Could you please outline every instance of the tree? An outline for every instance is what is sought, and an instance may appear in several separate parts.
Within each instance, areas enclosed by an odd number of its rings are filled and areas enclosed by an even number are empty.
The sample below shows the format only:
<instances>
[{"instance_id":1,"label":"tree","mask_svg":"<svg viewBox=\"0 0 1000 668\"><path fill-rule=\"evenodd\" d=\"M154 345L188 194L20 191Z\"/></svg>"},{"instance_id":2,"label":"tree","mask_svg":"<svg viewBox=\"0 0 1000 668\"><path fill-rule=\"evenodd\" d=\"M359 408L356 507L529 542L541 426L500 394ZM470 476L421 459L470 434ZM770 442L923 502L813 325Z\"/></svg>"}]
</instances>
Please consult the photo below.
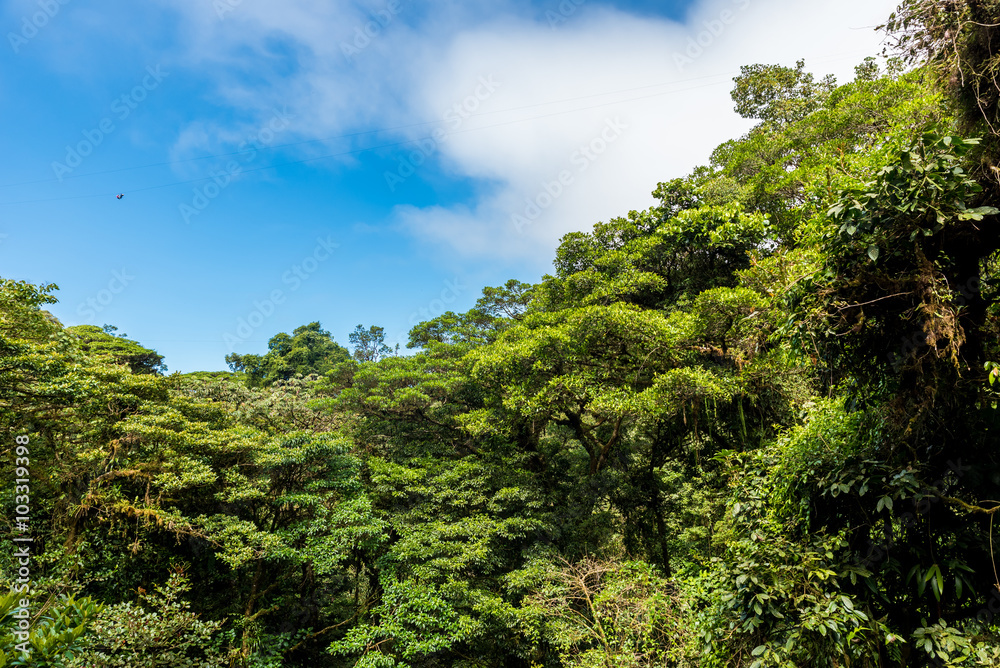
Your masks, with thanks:
<instances>
[{"instance_id":1,"label":"tree","mask_svg":"<svg viewBox=\"0 0 1000 668\"><path fill-rule=\"evenodd\" d=\"M758 64L741 66L741 74L734 79L735 85L730 95L736 104L735 111L745 118L756 119L775 125L783 125L799 120L820 107L835 85L835 79L829 75L816 83L813 74L805 71L805 60L798 60L795 69L778 65L766 65Z\"/></svg>"},{"instance_id":2,"label":"tree","mask_svg":"<svg viewBox=\"0 0 1000 668\"><path fill-rule=\"evenodd\" d=\"M996 140L1000 135L1000 26L997 19L1000 14L1000 3L995 0L904 0L882 28L886 30L894 43L888 48L901 55L911 63L926 64L926 69L935 74L939 83L947 90L960 113L964 132L987 133L992 139L988 144L988 155L996 159Z\"/></svg>"},{"instance_id":3,"label":"tree","mask_svg":"<svg viewBox=\"0 0 1000 668\"><path fill-rule=\"evenodd\" d=\"M394 350L384 343L384 328L373 325L366 330L360 323L349 336L350 343L354 346L353 353L354 360L365 362L376 362L385 357L393 354Z\"/></svg>"},{"instance_id":4,"label":"tree","mask_svg":"<svg viewBox=\"0 0 1000 668\"><path fill-rule=\"evenodd\" d=\"M409 334L408 348L424 347L433 342L442 343L478 345L494 341L500 333L522 319L528 311L535 292L535 286L511 278L504 286L483 288L483 295L472 309L462 315L448 312L431 320L415 325Z\"/></svg>"},{"instance_id":5,"label":"tree","mask_svg":"<svg viewBox=\"0 0 1000 668\"><path fill-rule=\"evenodd\" d=\"M249 354L243 355L233 353L226 356L226 361L233 371L245 374L249 386L269 386L278 381L311 374L322 375L350 357L347 350L336 343L329 332L322 329L319 322L313 322L295 329L292 334L280 333L271 338L268 343L268 352L262 356Z\"/></svg>"},{"instance_id":6,"label":"tree","mask_svg":"<svg viewBox=\"0 0 1000 668\"><path fill-rule=\"evenodd\" d=\"M112 333L118 328L106 325L102 328L91 325L81 325L68 328L65 331L78 337L81 345L81 349L94 355L105 358L115 363L127 365L134 374L163 374L167 369L162 356L155 351L144 347L122 335Z\"/></svg>"}]
</instances>

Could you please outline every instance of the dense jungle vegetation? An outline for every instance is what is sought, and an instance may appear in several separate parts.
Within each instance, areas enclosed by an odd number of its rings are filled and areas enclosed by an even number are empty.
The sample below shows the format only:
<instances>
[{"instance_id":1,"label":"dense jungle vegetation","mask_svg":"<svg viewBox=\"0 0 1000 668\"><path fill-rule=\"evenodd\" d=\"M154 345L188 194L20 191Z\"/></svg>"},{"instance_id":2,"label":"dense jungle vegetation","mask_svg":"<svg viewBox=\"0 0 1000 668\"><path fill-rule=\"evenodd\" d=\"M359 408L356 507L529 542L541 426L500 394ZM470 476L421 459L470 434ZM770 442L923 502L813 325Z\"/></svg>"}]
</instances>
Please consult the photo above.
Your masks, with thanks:
<instances>
[{"instance_id":1,"label":"dense jungle vegetation","mask_svg":"<svg viewBox=\"0 0 1000 668\"><path fill-rule=\"evenodd\" d=\"M411 331L407 355L387 349L380 327L358 327L343 348L316 321L272 338L266 355L229 355L231 372L168 374L162 356L106 327L64 327L46 311L56 286L0 282L0 428L3 434L4 586L16 586L19 495L14 483L21 443L30 462L31 655L17 636L20 594L1 596L3 665L67 666L567 667L1000 666L1000 596L993 520L1000 503L1000 270L998 266L1000 1L909 0L887 23L894 55L886 69L867 59L848 84L812 76L803 64L746 66L731 93L738 112L758 125L715 150L709 164L655 188L656 205L563 237L551 276L485 289L474 309L422 322Z\"/></svg>"}]
</instances>

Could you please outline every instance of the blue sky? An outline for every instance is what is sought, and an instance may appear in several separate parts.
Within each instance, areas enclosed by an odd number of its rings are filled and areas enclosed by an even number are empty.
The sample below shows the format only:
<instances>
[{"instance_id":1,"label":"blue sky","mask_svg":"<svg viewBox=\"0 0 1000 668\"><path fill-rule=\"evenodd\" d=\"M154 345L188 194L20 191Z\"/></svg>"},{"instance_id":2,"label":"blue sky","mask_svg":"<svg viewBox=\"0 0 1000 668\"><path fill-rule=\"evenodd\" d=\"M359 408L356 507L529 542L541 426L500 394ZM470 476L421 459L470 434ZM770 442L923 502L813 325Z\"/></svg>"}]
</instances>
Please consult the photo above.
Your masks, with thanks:
<instances>
[{"instance_id":1,"label":"blue sky","mask_svg":"<svg viewBox=\"0 0 1000 668\"><path fill-rule=\"evenodd\" d=\"M227 352L263 352L271 335L318 319L343 345L356 324L384 326L390 341L403 343L415 321L471 307L484 287L515 278L533 283L547 272L560 235L653 204L650 194L657 182L682 175L706 160L714 146L749 127L730 109L729 84L743 63L806 61L811 70L848 80L855 64L880 50L880 37L871 29L893 10L891 1L706 0L699 2L502 1L478 4L397 0L347 3L316 0L155 0L139 3L68 0L7 0L0 11L0 115L3 140L0 185L0 276L60 285L54 313L65 324L108 324L164 354L170 371L221 370Z\"/></svg>"}]
</instances>

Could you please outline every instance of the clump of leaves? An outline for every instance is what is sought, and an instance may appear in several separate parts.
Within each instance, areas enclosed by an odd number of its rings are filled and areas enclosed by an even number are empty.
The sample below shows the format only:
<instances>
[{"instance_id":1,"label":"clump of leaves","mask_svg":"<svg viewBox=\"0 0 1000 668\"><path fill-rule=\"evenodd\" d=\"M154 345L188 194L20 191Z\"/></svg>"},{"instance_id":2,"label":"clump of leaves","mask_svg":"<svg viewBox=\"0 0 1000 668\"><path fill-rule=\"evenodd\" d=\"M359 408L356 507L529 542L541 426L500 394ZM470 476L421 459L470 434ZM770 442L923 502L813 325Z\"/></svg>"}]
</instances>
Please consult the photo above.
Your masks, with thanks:
<instances>
[{"instance_id":1,"label":"clump of leaves","mask_svg":"<svg viewBox=\"0 0 1000 668\"><path fill-rule=\"evenodd\" d=\"M37 667L62 666L78 657L86 642L85 633L104 608L88 598L62 597L50 606L46 606L32 618L30 608L19 607L25 594L13 591L0 597L0 666L32 666ZM27 624L27 640L15 633L24 629Z\"/></svg>"},{"instance_id":2,"label":"clump of leaves","mask_svg":"<svg viewBox=\"0 0 1000 668\"><path fill-rule=\"evenodd\" d=\"M548 572L545 583L528 600L528 606L534 608L543 627L542 635L555 647L562 665L568 668L640 668L678 664L683 658L692 635L689 627L683 623L684 600L680 592L648 563L587 557L576 563L564 562Z\"/></svg>"},{"instance_id":3,"label":"clump of leaves","mask_svg":"<svg viewBox=\"0 0 1000 668\"><path fill-rule=\"evenodd\" d=\"M67 664L70 668L99 665L109 668L130 668L136 666L145 666L159 668L214 668L229 664L216 639L222 627L222 621L202 621L191 609L185 597L192 585L182 572L176 571L169 576L166 583L150 593L140 589L138 603L125 602L105 607L91 626L91 635L87 649L77 655Z\"/></svg>"}]
</instances>

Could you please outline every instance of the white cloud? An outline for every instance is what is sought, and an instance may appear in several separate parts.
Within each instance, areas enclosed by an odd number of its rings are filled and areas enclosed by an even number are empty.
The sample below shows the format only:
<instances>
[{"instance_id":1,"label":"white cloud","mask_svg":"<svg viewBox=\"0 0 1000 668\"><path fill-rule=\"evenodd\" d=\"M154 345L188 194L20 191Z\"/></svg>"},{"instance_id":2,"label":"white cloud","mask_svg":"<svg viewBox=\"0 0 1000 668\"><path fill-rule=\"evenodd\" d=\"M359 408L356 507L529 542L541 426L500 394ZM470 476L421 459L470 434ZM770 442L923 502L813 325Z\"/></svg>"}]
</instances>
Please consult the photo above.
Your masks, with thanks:
<instances>
[{"instance_id":1,"label":"white cloud","mask_svg":"<svg viewBox=\"0 0 1000 668\"><path fill-rule=\"evenodd\" d=\"M455 3L435 13L436 22L426 22L407 1L360 51L346 56L344 50L371 19L370 11L313 0L272 3L261 0L242 0L220 21L208 1L183 5L199 28L192 36L195 56L219 64L227 73L220 94L233 105L254 108L262 115L280 100L299 114L298 130L316 138L347 131L438 120L450 134L429 153L448 175L480 184L472 203L423 207L399 206L395 222L417 238L470 257L549 258L560 235L653 203L650 194L657 182L679 176L706 159L715 145L744 131L750 124L734 115L728 89L740 65L761 62L791 64L804 57L810 70L849 80L854 64L879 51L880 37L870 27L884 20L895 6L892 0L847 0L837 3L786 0L709 0L694 7L684 24L638 16L596 5L584 5L554 30L547 21L522 20L501 9L488 17ZM291 71L244 72L236 78L241 52L253 52L256 61L294 50L299 65ZM411 140L426 136L433 126L420 126L395 133ZM527 225L513 217L533 214L532 201L540 213ZM473 111L466 119L448 111L457 105ZM483 79L499 83L484 95ZM609 122L620 130L607 142ZM590 159L581 149L593 144Z\"/></svg>"},{"instance_id":2,"label":"white cloud","mask_svg":"<svg viewBox=\"0 0 1000 668\"><path fill-rule=\"evenodd\" d=\"M831 71L846 81L861 58L878 52L879 37L870 29L851 29L877 24L892 10L892 3L798 3L791 1L736 0L701 4L683 25L604 10L586 11L554 33L545 26L503 23L466 30L452 40L441 67L426 74L423 95L413 106L431 112L430 100L460 99L464 89L479 73L490 72L505 85L482 106L488 111L601 92L637 88L630 92L470 119L470 126L556 112L560 115L455 135L441 149L457 175L491 179L497 186L482 195L473 207L399 207L399 221L410 233L472 255L549 257L560 235L653 204L650 192L658 181L682 175L704 161L717 144L744 131L750 124L732 113L731 78L743 63L776 62L791 64L802 56L819 75ZM629 127L584 172L573 166L580 147L596 139L607 118L619 118ZM549 199L545 186L567 169L574 179L561 196ZM539 213L529 224L524 224L528 213ZM637 89L666 81L672 85Z\"/></svg>"}]
</instances>

